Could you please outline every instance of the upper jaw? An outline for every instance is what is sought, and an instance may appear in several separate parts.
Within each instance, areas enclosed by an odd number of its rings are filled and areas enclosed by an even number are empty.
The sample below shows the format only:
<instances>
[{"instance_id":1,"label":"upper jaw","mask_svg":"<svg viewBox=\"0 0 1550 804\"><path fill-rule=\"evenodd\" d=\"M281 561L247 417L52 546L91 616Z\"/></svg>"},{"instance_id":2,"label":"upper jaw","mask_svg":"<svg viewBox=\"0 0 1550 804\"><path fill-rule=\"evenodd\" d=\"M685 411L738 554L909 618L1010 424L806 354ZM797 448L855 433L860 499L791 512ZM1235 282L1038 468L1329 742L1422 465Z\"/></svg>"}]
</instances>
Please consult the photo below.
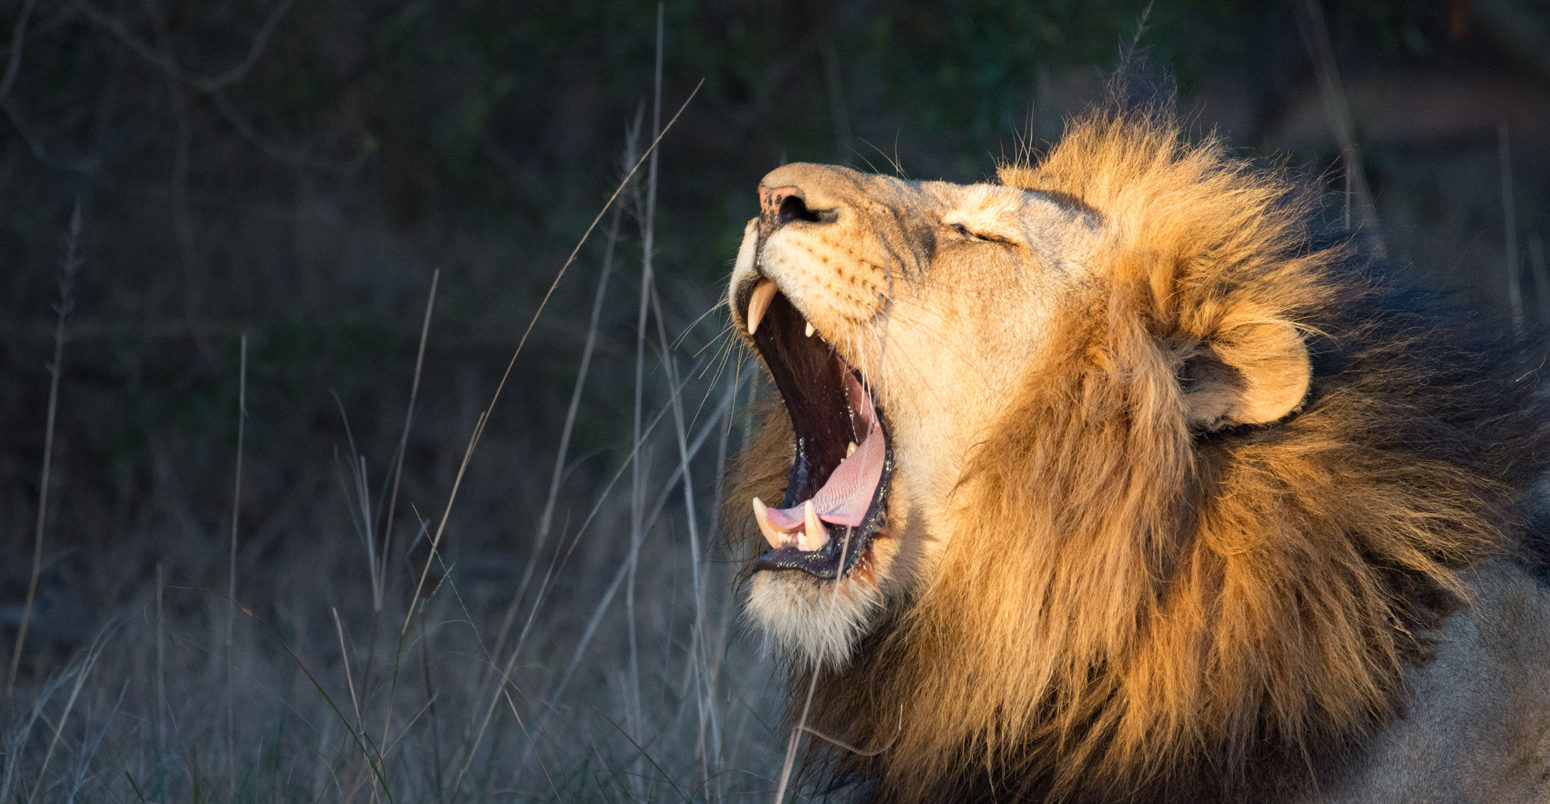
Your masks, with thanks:
<instances>
[{"instance_id":1,"label":"upper jaw","mask_svg":"<svg viewBox=\"0 0 1550 804\"><path fill-rule=\"evenodd\" d=\"M793 255L802 253L800 249L792 249L789 244L790 233L783 229L766 233L760 226L760 218L754 218L747 223L729 284L729 301L734 323L745 337L751 336L750 313L755 289L767 279L795 307L805 326L811 326L812 310L804 309L812 300L804 298L804 289L792 278L789 264L784 271L781 267L793 259ZM756 309L765 310L770 299L766 297Z\"/></svg>"},{"instance_id":2,"label":"upper jaw","mask_svg":"<svg viewBox=\"0 0 1550 804\"><path fill-rule=\"evenodd\" d=\"M762 276L749 240L758 236L750 224L729 293L735 323L759 353L786 404L795 439L793 463L782 503L773 508L753 499L754 516L770 548L758 557L755 570L796 570L824 580L848 575L870 555L871 540L880 533L886 521L886 502L895 463L885 421L862 377L813 327L775 279Z\"/></svg>"},{"instance_id":3,"label":"upper jaw","mask_svg":"<svg viewBox=\"0 0 1550 804\"><path fill-rule=\"evenodd\" d=\"M739 332L747 336L746 312L750 295L757 280L760 276L758 265L758 250L761 245L758 229L758 218L750 220L745 226L744 237L740 244L729 286L728 301L734 324Z\"/></svg>"}]
</instances>

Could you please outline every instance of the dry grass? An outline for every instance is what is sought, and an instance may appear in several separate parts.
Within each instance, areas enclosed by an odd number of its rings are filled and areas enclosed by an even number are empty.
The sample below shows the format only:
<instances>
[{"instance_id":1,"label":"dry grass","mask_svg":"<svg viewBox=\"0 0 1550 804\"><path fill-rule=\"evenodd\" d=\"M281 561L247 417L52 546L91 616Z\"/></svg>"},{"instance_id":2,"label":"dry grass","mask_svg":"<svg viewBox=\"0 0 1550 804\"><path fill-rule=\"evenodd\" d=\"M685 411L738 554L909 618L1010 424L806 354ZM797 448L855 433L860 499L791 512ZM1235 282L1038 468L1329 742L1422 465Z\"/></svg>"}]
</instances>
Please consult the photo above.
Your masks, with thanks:
<instances>
[{"instance_id":1,"label":"dry grass","mask_svg":"<svg viewBox=\"0 0 1550 804\"><path fill-rule=\"evenodd\" d=\"M574 356L577 373L539 520L484 524L530 544L525 567L493 555L448 549L469 526L456 503L471 474L490 469L473 461L503 389L521 385L524 337L474 425L456 468L417 465L408 452L427 343L434 343L437 274L433 276L399 436L390 455L359 450L344 402L338 403L347 436L345 445L291 445L312 453L316 471L340 479L332 505L343 507L356 534L320 531L304 553L264 554L249 546L274 540L240 531L244 471L265 471L242 457L250 383L245 337L237 376L237 457L229 526L193 527L178 569L132 593L133 604L51 671L21 676L5 716L0 800L255 801L711 800L769 797L778 765L773 672L733 622L732 565L714 536L715 482L740 432L731 417L740 382L721 383L709 368L725 351L711 347L698 318L663 307L651 266L656 146L672 123L656 116L649 146L629 149L624 178L553 281L580 264L582 245L620 200L629 208L609 218L607 253L596 272L592 316ZM600 333L600 310L632 289L609 285L624 220L641 227L632 440L622 449L579 460L567 452L582 407L619 391L617 376L586 394ZM406 496L411 518L395 517L402 479L418 473L441 485L444 503L434 523ZM608 468L590 488L563 482L582 462ZM69 288L60 311L50 418L52 424ZM694 306L711 310L719 304L708 288ZM46 500L40 502L38 557L41 553Z\"/></svg>"},{"instance_id":2,"label":"dry grass","mask_svg":"<svg viewBox=\"0 0 1550 804\"><path fill-rule=\"evenodd\" d=\"M543 527L513 537L533 539L535 562L525 567L449 558L444 547L458 536L452 496L467 472L487 416L481 415L437 526L421 517L395 534L391 517L372 518L393 504L373 489L374 467L394 482L404 453L370 457L350 446L341 457L341 496L358 530L356 539L321 533L308 555L254 557L240 548L234 518L227 552L184 574L208 577L227 559L224 593L159 577L135 596L139 602L54 672L20 679L3 723L6 759L0 798L9 801L92 800L199 801L721 800L774 789L773 683L755 646L737 640L729 568L703 504L728 450L734 385L708 386L700 366L669 346L670 327L647 283L642 368L638 384L640 430L627 450L605 457L613 476L589 499L568 498L559 477L573 464L561 452L543 509L553 512L557 539L542 538ZM598 322L595 316L579 355L571 420L581 399ZM248 572L276 575L274 601L259 600L267 587L245 582ZM687 417L702 394L711 395L697 419ZM599 273L598 305L608 297ZM610 534L631 534L628 547ZM403 460L405 475L420 468Z\"/></svg>"}]
</instances>

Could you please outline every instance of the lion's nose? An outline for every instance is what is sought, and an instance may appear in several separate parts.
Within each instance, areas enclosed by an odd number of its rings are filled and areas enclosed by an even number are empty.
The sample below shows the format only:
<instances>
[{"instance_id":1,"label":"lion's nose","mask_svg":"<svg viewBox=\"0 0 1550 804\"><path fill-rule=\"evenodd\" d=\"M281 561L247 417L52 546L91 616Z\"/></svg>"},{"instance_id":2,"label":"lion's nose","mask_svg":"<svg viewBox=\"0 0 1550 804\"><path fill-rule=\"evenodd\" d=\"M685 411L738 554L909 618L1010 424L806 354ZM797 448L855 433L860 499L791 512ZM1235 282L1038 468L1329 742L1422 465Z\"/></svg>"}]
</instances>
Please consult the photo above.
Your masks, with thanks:
<instances>
[{"instance_id":1,"label":"lion's nose","mask_svg":"<svg viewBox=\"0 0 1550 804\"><path fill-rule=\"evenodd\" d=\"M805 193L800 187L793 185L774 187L762 185L759 187L760 207L760 227L762 235L767 236L776 229L797 220L812 222L820 222L820 216L808 207Z\"/></svg>"},{"instance_id":2,"label":"lion's nose","mask_svg":"<svg viewBox=\"0 0 1550 804\"><path fill-rule=\"evenodd\" d=\"M794 223L815 224L832 224L841 220L846 203L847 189L856 187L866 179L864 175L842 167L800 163L791 163L778 168L766 175L759 184L760 213L759 228L761 236L766 237L777 229Z\"/></svg>"}]
</instances>

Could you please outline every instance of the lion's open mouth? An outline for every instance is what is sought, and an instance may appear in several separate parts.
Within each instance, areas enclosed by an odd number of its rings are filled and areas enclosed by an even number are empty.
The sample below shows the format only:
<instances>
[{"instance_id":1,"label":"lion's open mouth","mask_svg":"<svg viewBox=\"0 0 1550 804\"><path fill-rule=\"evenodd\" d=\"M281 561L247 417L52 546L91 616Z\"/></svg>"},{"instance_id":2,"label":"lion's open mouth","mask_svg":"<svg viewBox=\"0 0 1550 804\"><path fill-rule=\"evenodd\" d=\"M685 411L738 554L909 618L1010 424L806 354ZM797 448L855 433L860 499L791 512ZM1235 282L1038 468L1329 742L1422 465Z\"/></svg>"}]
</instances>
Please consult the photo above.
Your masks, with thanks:
<instances>
[{"instance_id":1,"label":"lion's open mouth","mask_svg":"<svg viewBox=\"0 0 1550 804\"><path fill-rule=\"evenodd\" d=\"M753 342L784 399L795 434L795 454L781 508L766 507L760 499L753 499L754 515L770 547L757 558L757 570L799 570L824 579L848 574L869 554L872 541L884 523L889 482L894 462L883 419L862 379L812 327L770 279L762 279L739 290L736 304L747 313L747 323Z\"/></svg>"}]
</instances>

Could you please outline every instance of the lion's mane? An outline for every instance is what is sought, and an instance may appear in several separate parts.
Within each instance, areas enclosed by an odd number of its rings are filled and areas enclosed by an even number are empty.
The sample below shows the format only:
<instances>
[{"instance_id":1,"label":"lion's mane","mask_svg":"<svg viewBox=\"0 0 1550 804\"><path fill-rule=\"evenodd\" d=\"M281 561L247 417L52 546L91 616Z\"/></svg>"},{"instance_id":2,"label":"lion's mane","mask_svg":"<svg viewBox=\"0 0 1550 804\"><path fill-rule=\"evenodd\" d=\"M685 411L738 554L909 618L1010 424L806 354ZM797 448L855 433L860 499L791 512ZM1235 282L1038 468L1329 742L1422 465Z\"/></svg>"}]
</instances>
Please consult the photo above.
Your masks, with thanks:
<instances>
[{"instance_id":1,"label":"lion's mane","mask_svg":"<svg viewBox=\"0 0 1550 804\"><path fill-rule=\"evenodd\" d=\"M1216 138L1189 143L1164 113L1099 111L1076 120L1049 153L1000 168L1000 183L1078 199L1120 231L1103 259L1113 276L1098 305L1064 321L1054 342L1028 346L1046 356L1017 392L958 482L953 503L972 511L922 592L883 619L840 669L792 664L793 699L803 701L817 672L806 724L832 740L813 740L814 760L884 800L1185 798L1292 792L1321 766L1351 760L1365 735L1400 707L1400 671L1427 658L1429 629L1468 597L1459 571L1503 554L1538 562L1526 539L1522 497L1550 456L1541 367L1492 331L1390 277L1358 237L1321 235L1319 198L1279 171L1260 169L1229 155ZM1240 367L1258 360L1260 322L1290 322L1308 345L1314 373L1299 410L1272 425L1201 432L1181 416L1184 360L1201 354ZM782 424L775 416L737 474L746 488L780 477Z\"/></svg>"}]
</instances>

